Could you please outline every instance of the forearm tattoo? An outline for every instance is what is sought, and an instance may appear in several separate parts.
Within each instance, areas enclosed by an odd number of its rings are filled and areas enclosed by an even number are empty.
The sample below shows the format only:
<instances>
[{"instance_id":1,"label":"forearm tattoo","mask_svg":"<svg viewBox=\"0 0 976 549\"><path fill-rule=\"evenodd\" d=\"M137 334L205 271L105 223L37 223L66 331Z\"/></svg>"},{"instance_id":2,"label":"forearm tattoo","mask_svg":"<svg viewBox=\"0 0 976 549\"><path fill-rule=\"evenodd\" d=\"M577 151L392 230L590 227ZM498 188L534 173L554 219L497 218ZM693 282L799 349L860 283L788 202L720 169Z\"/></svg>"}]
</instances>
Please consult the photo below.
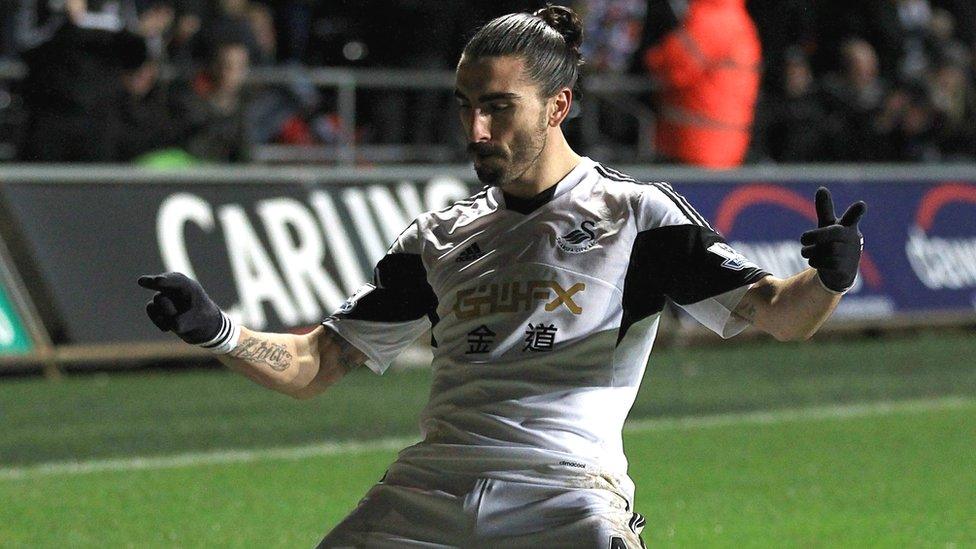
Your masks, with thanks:
<instances>
[{"instance_id":1,"label":"forearm tattoo","mask_svg":"<svg viewBox=\"0 0 976 549\"><path fill-rule=\"evenodd\" d=\"M755 284L742 299L732 312L733 315L754 325L760 312L757 303L762 304L771 304L775 298L776 290L774 286L766 280L762 280Z\"/></svg>"},{"instance_id":2,"label":"forearm tattoo","mask_svg":"<svg viewBox=\"0 0 976 549\"><path fill-rule=\"evenodd\" d=\"M265 364L275 371L280 372L285 370L291 366L293 358L284 344L279 344L266 342L253 337L248 337L239 343L237 347L228 354L245 361L260 364Z\"/></svg>"},{"instance_id":3,"label":"forearm tattoo","mask_svg":"<svg viewBox=\"0 0 976 549\"><path fill-rule=\"evenodd\" d=\"M346 373L365 363L367 357L357 348L350 343L345 339L334 332L328 329L325 335L330 343L335 345L338 349L336 355L336 364Z\"/></svg>"},{"instance_id":4,"label":"forearm tattoo","mask_svg":"<svg viewBox=\"0 0 976 549\"><path fill-rule=\"evenodd\" d=\"M754 322L757 311L756 305L749 303L741 303L733 310L733 315L750 323Z\"/></svg>"}]
</instances>

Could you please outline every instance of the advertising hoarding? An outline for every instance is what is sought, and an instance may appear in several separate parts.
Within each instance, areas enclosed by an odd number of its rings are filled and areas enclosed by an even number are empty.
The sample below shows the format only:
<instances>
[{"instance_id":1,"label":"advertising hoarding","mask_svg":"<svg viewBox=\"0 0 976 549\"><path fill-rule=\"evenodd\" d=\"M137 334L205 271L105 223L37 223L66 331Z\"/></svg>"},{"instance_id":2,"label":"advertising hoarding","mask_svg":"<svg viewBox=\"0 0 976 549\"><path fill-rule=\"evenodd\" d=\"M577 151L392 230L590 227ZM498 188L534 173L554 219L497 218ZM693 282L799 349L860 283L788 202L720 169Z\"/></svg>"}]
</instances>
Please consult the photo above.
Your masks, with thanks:
<instances>
[{"instance_id":1,"label":"advertising hoarding","mask_svg":"<svg viewBox=\"0 0 976 549\"><path fill-rule=\"evenodd\" d=\"M401 230L420 212L439 209L478 191L481 186L467 167L414 168L408 178L387 177L351 175L345 179L261 182L157 177L152 183L76 178L70 182L5 183L0 189L44 288L42 299L50 299L62 325L60 343L111 343L161 340L171 336L158 332L143 316L149 294L134 285L139 274L177 270L199 279L218 304L252 329L275 331L313 325L333 311L369 277L373 266ZM754 178L688 175L671 182L741 252L779 277L807 268L798 244L801 233L817 225L812 198L820 184L830 188L839 211L855 200L866 200L869 209L860 226L865 236L865 251L856 285L842 303L834 318L877 320L899 315L942 313L976 313L976 179L927 178L890 180L840 175L805 179L786 170L781 175ZM642 180L662 180L654 167L623 170Z\"/></svg>"}]
</instances>

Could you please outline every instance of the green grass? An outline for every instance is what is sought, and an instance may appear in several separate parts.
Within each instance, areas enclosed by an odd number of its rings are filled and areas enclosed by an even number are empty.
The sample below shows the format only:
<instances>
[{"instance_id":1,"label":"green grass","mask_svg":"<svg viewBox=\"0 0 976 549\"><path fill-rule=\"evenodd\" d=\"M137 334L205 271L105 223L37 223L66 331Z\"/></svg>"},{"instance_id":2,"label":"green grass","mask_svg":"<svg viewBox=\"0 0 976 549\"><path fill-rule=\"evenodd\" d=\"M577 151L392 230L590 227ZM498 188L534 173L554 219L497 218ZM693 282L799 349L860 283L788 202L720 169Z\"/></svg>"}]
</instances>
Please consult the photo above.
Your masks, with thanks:
<instances>
[{"instance_id":1,"label":"green grass","mask_svg":"<svg viewBox=\"0 0 976 549\"><path fill-rule=\"evenodd\" d=\"M964 547L976 545L976 452L972 449L976 434L976 402L972 401L965 409L895 414L883 417L795 422L773 425L724 427L683 431L630 439L627 451L644 459L632 462L632 475L639 488L638 509L649 514L649 545L763 547L777 546L824 547Z\"/></svg>"},{"instance_id":2,"label":"green grass","mask_svg":"<svg viewBox=\"0 0 976 549\"><path fill-rule=\"evenodd\" d=\"M159 455L196 450L296 445L322 441L418 435L417 416L428 396L430 371L422 369L377 376L363 368L315 400L299 402L257 386L242 377L223 370L199 370L69 376L65 381L53 384L37 378L0 380L0 466L130 455ZM789 344L766 341L692 348L661 349L654 353L631 417L635 418L777 408L812 404L976 393L976 338L960 332L893 339L812 342Z\"/></svg>"},{"instance_id":3,"label":"green grass","mask_svg":"<svg viewBox=\"0 0 976 549\"><path fill-rule=\"evenodd\" d=\"M901 412L883 416L675 428L628 434L626 440L640 511L648 516L645 538L651 546L960 547L976 545L976 337L952 331L889 339L782 344L768 341L656 351L630 418L682 416L877 400L961 396L966 406L942 410ZM0 468L69 460L165 455L229 448L253 449L417 434L417 413L426 399L431 374L422 369L379 376L357 371L317 400L300 402L272 393L224 370L73 375L58 384L36 379L0 379ZM291 547L312 545L353 506L396 455L386 450L305 458L144 470L46 474L34 472L21 479L0 478L0 547L89 546Z\"/></svg>"},{"instance_id":4,"label":"green grass","mask_svg":"<svg viewBox=\"0 0 976 549\"><path fill-rule=\"evenodd\" d=\"M713 547L964 547L976 544L976 458L976 400L959 407L941 410L900 412L884 416L792 421L768 425L750 424L676 428L627 434L626 443L637 488L637 509L649 517L644 536L650 546ZM309 547L344 516L394 457L394 451L378 451L336 456L153 470L41 476L0 482L0 539L8 546L41 547L66 546Z\"/></svg>"}]
</instances>

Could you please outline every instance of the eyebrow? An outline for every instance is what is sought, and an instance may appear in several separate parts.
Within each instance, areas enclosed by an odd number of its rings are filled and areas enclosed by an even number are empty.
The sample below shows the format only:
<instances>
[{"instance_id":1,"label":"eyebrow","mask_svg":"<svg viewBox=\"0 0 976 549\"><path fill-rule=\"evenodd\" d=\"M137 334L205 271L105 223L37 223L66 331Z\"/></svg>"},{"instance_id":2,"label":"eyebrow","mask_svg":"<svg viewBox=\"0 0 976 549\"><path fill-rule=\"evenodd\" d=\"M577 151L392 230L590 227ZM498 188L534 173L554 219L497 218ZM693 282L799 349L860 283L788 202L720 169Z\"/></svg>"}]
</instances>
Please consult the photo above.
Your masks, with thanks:
<instances>
[{"instance_id":1,"label":"eyebrow","mask_svg":"<svg viewBox=\"0 0 976 549\"><path fill-rule=\"evenodd\" d=\"M477 98L479 102L487 102L496 100L515 99L522 97L519 94L511 92L497 92L495 93L483 94ZM460 90L456 89L454 91L454 96L459 99L467 100L468 99Z\"/></svg>"}]
</instances>

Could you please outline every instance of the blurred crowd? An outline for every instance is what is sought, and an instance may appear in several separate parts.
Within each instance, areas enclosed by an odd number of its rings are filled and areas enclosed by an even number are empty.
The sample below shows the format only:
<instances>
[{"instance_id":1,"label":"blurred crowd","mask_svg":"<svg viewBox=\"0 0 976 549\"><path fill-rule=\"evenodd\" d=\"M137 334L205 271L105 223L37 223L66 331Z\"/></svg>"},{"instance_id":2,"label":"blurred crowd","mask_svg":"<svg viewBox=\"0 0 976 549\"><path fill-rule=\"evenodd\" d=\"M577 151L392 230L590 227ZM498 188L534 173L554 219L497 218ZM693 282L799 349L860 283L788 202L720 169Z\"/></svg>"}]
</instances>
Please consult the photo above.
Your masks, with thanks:
<instances>
[{"instance_id":1,"label":"blurred crowd","mask_svg":"<svg viewBox=\"0 0 976 549\"><path fill-rule=\"evenodd\" d=\"M784 162L835 161L888 161L947 162L976 160L976 100L974 55L976 51L976 4L970 0L820 0L812 11L808 2L797 0L767 0L753 9L766 54L765 88L758 107L754 135L755 157Z\"/></svg>"},{"instance_id":2,"label":"blurred crowd","mask_svg":"<svg viewBox=\"0 0 976 549\"><path fill-rule=\"evenodd\" d=\"M3 44L7 53L20 59L27 67L27 75L15 88L23 99L24 114L19 151L21 160L51 162L111 162L141 160L152 162L245 161L253 141L250 119L256 97L245 94L245 83L252 65L276 62L276 30L271 9L267 5L246 0L225 0L218 3L174 0L20 0L7 4Z\"/></svg>"},{"instance_id":3,"label":"blurred crowd","mask_svg":"<svg viewBox=\"0 0 976 549\"><path fill-rule=\"evenodd\" d=\"M353 129L337 116L335 97L295 72L287 83L247 84L253 67L334 66L430 70L452 70L466 38L480 24L500 14L537 8L546 2L451 0L6 0L0 4L0 59L18 60L28 68L25 76L0 82L0 130L17 137L17 158L26 161L74 161L176 163L247 161L253 144L333 144L348 134L363 143L449 143L456 139L450 91L363 90L357 97L362 113ZM661 160L727 168L743 162L892 161L939 162L976 160L976 4L970 0L591 0L571 2L584 16L587 77L610 73L650 78L647 92L638 98L656 113L656 152ZM635 128L606 113L600 122L608 138L636 141Z\"/></svg>"}]
</instances>

